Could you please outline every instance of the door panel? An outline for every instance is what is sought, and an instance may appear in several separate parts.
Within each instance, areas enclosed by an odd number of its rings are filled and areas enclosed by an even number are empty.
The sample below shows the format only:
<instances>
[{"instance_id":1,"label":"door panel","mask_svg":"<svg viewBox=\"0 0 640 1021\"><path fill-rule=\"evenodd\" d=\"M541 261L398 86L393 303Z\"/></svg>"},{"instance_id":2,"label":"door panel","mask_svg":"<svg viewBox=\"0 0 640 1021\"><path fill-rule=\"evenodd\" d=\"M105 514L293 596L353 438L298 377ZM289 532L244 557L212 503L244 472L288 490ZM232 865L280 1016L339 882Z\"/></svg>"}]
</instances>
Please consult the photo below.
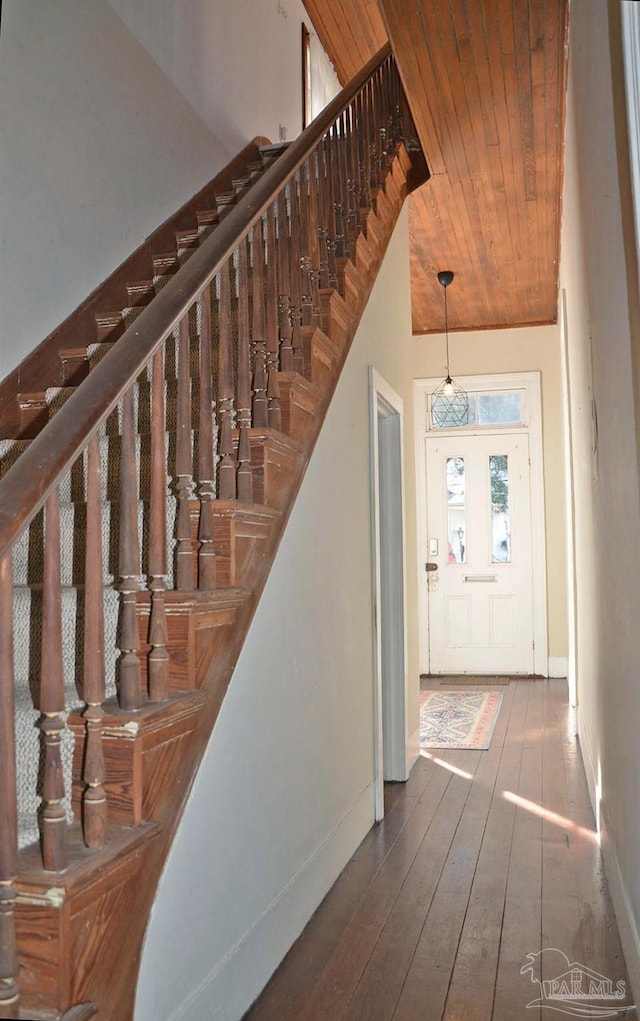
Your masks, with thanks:
<instances>
[{"instance_id":1,"label":"door panel","mask_svg":"<svg viewBox=\"0 0 640 1021\"><path fill-rule=\"evenodd\" d=\"M428 549L438 549L438 555L429 558L439 566L428 573L430 673L533 673L533 617L530 496L528 435L507 434L431 436L426 439Z\"/></svg>"}]
</instances>

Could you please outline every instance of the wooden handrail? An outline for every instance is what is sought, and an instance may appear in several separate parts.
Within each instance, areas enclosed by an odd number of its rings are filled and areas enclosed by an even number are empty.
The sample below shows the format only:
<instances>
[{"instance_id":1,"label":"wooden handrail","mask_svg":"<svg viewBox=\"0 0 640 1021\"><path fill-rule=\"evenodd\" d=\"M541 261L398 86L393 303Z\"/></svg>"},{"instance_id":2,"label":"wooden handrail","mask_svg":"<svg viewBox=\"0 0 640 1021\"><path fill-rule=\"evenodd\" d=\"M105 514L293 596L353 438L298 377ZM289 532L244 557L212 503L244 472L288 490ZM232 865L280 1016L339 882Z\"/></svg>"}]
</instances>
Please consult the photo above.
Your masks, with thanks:
<instances>
[{"instance_id":1,"label":"wooden handrail","mask_svg":"<svg viewBox=\"0 0 640 1021\"><path fill-rule=\"evenodd\" d=\"M286 185L370 77L392 52L388 43L284 152L228 214L182 268L143 311L24 452L0 482L0 559L6 555L19 536L40 510L63 474L79 456L90 437L108 416L159 346L164 341L236 248L241 240L269 206L277 192Z\"/></svg>"}]
</instances>

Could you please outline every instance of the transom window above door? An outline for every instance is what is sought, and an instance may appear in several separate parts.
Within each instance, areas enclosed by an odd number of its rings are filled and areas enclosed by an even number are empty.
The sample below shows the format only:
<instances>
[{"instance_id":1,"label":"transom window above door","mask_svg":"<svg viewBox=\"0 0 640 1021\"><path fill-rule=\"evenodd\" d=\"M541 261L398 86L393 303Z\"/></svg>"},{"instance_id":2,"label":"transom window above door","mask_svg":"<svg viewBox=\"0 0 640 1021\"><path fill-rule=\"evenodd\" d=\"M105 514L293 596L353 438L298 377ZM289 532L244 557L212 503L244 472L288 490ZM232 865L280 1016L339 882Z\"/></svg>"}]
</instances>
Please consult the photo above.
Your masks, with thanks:
<instances>
[{"instance_id":1,"label":"transom window above door","mask_svg":"<svg viewBox=\"0 0 640 1021\"><path fill-rule=\"evenodd\" d=\"M506 427L511 428L528 425L526 389L468 392L469 412L467 421L461 426L447 423L446 418L438 414L439 421L434 420L431 413L432 394L426 394L427 406L427 422L429 430L453 430L458 431L462 430Z\"/></svg>"}]
</instances>

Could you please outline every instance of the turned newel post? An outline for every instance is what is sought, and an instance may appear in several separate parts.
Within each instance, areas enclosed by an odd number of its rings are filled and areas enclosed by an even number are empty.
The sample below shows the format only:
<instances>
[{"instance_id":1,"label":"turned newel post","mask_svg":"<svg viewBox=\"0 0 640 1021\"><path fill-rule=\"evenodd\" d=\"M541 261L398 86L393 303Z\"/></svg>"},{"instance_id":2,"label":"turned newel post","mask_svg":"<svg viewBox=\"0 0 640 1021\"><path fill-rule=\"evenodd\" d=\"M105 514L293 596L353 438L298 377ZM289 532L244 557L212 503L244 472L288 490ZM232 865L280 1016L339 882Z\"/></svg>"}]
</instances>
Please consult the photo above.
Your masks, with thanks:
<instances>
[{"instance_id":1,"label":"turned newel post","mask_svg":"<svg viewBox=\"0 0 640 1021\"><path fill-rule=\"evenodd\" d=\"M0 818L2 822L0 826L0 1018L18 1018L19 995L16 979L18 970L15 923L17 844L17 802L16 779L14 670L13 645L13 596L11 554L0 559Z\"/></svg>"},{"instance_id":2,"label":"turned newel post","mask_svg":"<svg viewBox=\"0 0 640 1021\"><path fill-rule=\"evenodd\" d=\"M105 788L105 767L102 740L102 730L104 714L105 678L102 538L99 437L94 433L87 448L87 527L85 557L84 685L85 751L83 769L85 788L82 799L82 818L84 842L89 848L101 848L106 841L107 806Z\"/></svg>"},{"instance_id":3,"label":"turned newel post","mask_svg":"<svg viewBox=\"0 0 640 1021\"><path fill-rule=\"evenodd\" d=\"M214 450L213 427L212 368L211 306L211 289L207 285L201 296L199 407L198 464L198 497L199 501L198 550L198 588L205 590L213 590L216 584L216 556L214 544L214 526L212 508L214 496Z\"/></svg>"},{"instance_id":4,"label":"turned newel post","mask_svg":"<svg viewBox=\"0 0 640 1021\"><path fill-rule=\"evenodd\" d=\"M44 765L41 829L43 865L46 870L63 871L67 866L66 812L62 803L65 795L61 756L62 735L65 728L64 713L65 709L62 641L60 552L60 507L58 490L55 489L45 503L45 535L42 603L42 633L40 710L43 717L40 726L43 739Z\"/></svg>"},{"instance_id":5,"label":"turned newel post","mask_svg":"<svg viewBox=\"0 0 640 1021\"><path fill-rule=\"evenodd\" d=\"M149 537L149 557L148 570L151 599L148 641L151 647L148 658L149 696L152 702L164 701L169 697L169 656L167 648L168 637L165 600L167 569L167 472L165 456L165 402L164 379L164 351L162 347L153 355L152 366L151 462L151 479Z\"/></svg>"}]
</instances>

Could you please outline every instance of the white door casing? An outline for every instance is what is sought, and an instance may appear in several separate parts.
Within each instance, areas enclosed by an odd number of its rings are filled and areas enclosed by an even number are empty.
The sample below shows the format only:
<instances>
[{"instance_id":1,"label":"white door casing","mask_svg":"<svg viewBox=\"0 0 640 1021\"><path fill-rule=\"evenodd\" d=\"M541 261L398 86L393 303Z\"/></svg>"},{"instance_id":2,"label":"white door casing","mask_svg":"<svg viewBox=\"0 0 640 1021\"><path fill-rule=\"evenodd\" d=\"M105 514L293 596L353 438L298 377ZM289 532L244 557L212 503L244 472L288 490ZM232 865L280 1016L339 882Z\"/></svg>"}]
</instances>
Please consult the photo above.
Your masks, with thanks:
<instances>
[{"instance_id":1,"label":"white door casing","mask_svg":"<svg viewBox=\"0 0 640 1021\"><path fill-rule=\"evenodd\" d=\"M375 818L379 821L384 817L384 780L406 780L408 775L406 722L407 682L404 549L403 429L403 401L371 365L369 371L369 394L371 457L371 492L374 643L374 780Z\"/></svg>"},{"instance_id":2,"label":"white door casing","mask_svg":"<svg viewBox=\"0 0 640 1021\"><path fill-rule=\"evenodd\" d=\"M441 379L416 380L414 386L418 535L419 560L418 564L420 635L420 673L455 672L480 673L495 672L548 674L545 534L540 376L538 372L456 378L471 395L518 390L522 396L523 420L517 424L487 427L473 424L462 428L430 429L429 398ZM470 626L484 615L485 643L488 625L495 638L508 638L507 629L511 627L523 637L523 615L530 613L529 665L521 658L518 665L508 664L507 653L503 650L501 667L498 657L483 651L477 627L466 652L448 666L437 653L437 671L430 659L432 640L429 628L429 584L434 585L433 576L425 571L425 564L437 559L429 553L428 538L438 538L428 529L427 493L437 491L437 480L427 476L427 448L428 444L455 438L459 449L475 437L483 438L484 478L485 496L479 498L487 511L487 460L490 455L500 455L500 446L510 442L506 436L519 441L511 452L510 463L517 466L518 476L528 476L511 482L512 512L519 530L530 528L529 584L524 581L521 569L527 570L520 556L522 543L518 543L518 569L513 572L504 571L505 563L491 562L487 569L475 558L466 571L453 564L449 574L452 584L456 575L487 575L487 580L459 581L461 590L475 588L477 606L472 611L461 600L457 605L451 602L446 609L449 616L444 622L450 636L468 620ZM519 569L521 577L514 579L520 592L516 604L507 605L511 595L499 591L509 573L517 574ZM484 531L485 560L490 545L486 537L491 530L474 518L470 528ZM526 495L528 482L529 522L522 524L521 504ZM434 611L442 618L445 611L444 596ZM447 493L441 481L439 493ZM507 600L501 604L499 598L503 594ZM524 460L528 462L528 474L524 468ZM502 640L497 646L511 644ZM475 643L477 656L472 656Z\"/></svg>"}]
</instances>

